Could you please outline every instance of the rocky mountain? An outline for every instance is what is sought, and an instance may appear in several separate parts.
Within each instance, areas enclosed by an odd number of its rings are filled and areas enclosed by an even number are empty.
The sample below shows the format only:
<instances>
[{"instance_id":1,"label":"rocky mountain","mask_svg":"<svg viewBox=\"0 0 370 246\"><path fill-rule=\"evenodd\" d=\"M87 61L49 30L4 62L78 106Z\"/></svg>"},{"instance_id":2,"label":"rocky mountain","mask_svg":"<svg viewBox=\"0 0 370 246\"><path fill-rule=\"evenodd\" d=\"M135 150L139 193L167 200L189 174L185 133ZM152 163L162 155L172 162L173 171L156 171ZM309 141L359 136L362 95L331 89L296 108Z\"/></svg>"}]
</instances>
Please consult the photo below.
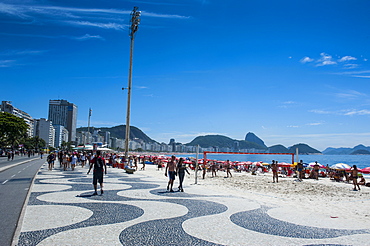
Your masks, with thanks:
<instances>
[{"instance_id":1,"label":"rocky mountain","mask_svg":"<svg viewBox=\"0 0 370 246\"><path fill-rule=\"evenodd\" d=\"M196 146L198 145L204 148L214 147L221 148L228 148L234 151L244 150L246 149L250 150L253 149L264 152L264 151L272 153L295 153L297 146L299 150L299 154L320 154L321 152L305 144L300 143L292 146L288 148L282 145L276 145L268 147L265 144L263 140L258 137L253 133L249 132L245 138L247 140L238 140L230 138L225 136L219 135L215 135L199 136L194 139L189 143L184 144L190 146ZM90 127L90 131L92 134L95 130L99 130L99 134L104 136L105 132L110 132L110 136L116 138L125 139L126 127L125 125L118 125L120 126L108 127ZM157 142L148 136L138 128L130 125L130 139L139 139L147 143L152 143ZM370 147L366 147L362 145L354 147L351 153L355 150L362 150L364 149L370 152ZM329 148L324 151L330 152L337 153L338 150L333 148ZM77 128L77 132L82 131L87 131L87 127L81 127ZM365 153L364 151L359 153Z\"/></svg>"},{"instance_id":2,"label":"rocky mountain","mask_svg":"<svg viewBox=\"0 0 370 246\"><path fill-rule=\"evenodd\" d=\"M279 144L279 145L270 146L268 149L269 151L269 153L290 153L289 149L284 146Z\"/></svg>"},{"instance_id":3,"label":"rocky mountain","mask_svg":"<svg viewBox=\"0 0 370 246\"><path fill-rule=\"evenodd\" d=\"M349 155L370 155L370 151L363 149L359 149L354 151Z\"/></svg>"},{"instance_id":4,"label":"rocky mountain","mask_svg":"<svg viewBox=\"0 0 370 246\"><path fill-rule=\"evenodd\" d=\"M106 131L107 132L110 132L111 137L119 138L121 139L125 139L126 131L126 126L124 125L118 125L120 126L108 127L98 127L100 128L94 127L90 127L90 131L92 134L94 130L100 130L100 135L104 135ZM133 126L130 126L130 139L132 139L137 138L142 140L147 143L151 143L156 142L156 141L147 136L147 135L138 128ZM87 127L79 127L81 128L77 128L77 132L82 131L87 131Z\"/></svg>"},{"instance_id":5,"label":"rocky mountain","mask_svg":"<svg viewBox=\"0 0 370 246\"><path fill-rule=\"evenodd\" d=\"M264 147L267 148L267 147L262 139L261 139L254 134L254 133L249 132L246 134L245 141L250 142L252 142Z\"/></svg>"},{"instance_id":6,"label":"rocky mountain","mask_svg":"<svg viewBox=\"0 0 370 246\"><path fill-rule=\"evenodd\" d=\"M330 147L324 150L322 153L326 155L348 155L365 154L367 153L363 151L367 151L370 152L370 146L367 147L361 144L351 148L334 148Z\"/></svg>"},{"instance_id":7,"label":"rocky mountain","mask_svg":"<svg viewBox=\"0 0 370 246\"><path fill-rule=\"evenodd\" d=\"M304 154L302 155L309 154L321 154L321 152L307 145L307 144L306 144L301 143L294 145L288 148L289 149L289 153L296 153L296 149L298 148L298 154Z\"/></svg>"},{"instance_id":8,"label":"rocky mountain","mask_svg":"<svg viewBox=\"0 0 370 246\"><path fill-rule=\"evenodd\" d=\"M259 145L255 143L243 140L238 140L232 139L228 137L220 135L209 135L205 136L199 136L197 137L189 143L185 144L189 146L194 146L199 145L199 146L204 148L213 147L223 148L240 149L267 149L266 147Z\"/></svg>"}]
</instances>

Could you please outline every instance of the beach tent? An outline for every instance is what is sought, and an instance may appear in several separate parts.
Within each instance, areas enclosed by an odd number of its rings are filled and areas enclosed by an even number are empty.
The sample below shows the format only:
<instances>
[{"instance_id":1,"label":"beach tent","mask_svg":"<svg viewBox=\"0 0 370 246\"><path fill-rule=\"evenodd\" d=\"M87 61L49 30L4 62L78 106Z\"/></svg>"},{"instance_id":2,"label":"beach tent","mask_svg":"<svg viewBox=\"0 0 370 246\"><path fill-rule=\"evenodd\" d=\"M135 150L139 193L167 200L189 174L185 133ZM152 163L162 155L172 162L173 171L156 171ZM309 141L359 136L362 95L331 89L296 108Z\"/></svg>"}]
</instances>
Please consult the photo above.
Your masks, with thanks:
<instances>
[{"instance_id":1,"label":"beach tent","mask_svg":"<svg viewBox=\"0 0 370 246\"><path fill-rule=\"evenodd\" d=\"M335 164L329 167L330 169L343 170L347 170L351 168L352 167L347 164L343 163L338 163L336 164Z\"/></svg>"}]
</instances>

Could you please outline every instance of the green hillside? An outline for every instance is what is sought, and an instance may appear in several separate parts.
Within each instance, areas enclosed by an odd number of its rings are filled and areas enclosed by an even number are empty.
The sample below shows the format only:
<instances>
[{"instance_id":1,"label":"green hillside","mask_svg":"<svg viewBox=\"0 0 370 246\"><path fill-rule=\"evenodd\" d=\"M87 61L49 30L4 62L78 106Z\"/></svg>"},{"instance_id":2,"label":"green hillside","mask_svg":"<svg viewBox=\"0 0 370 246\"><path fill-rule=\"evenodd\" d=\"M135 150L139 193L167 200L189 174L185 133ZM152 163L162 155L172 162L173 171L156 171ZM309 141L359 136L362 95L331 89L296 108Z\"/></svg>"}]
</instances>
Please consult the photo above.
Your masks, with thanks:
<instances>
[{"instance_id":1,"label":"green hillside","mask_svg":"<svg viewBox=\"0 0 370 246\"><path fill-rule=\"evenodd\" d=\"M118 125L120 126L108 127L98 127L100 128L94 127L90 127L90 131L92 134L94 130L100 130L99 136L100 135L104 135L106 131L110 132L111 137L119 138L121 139L125 139L126 131L126 126L124 125ZM151 143L156 142L149 137L138 128L133 126L130 126L130 139L138 138L144 141L144 142ZM81 128L77 128L77 132L82 131L87 131L87 127L79 127Z\"/></svg>"},{"instance_id":2,"label":"green hillside","mask_svg":"<svg viewBox=\"0 0 370 246\"><path fill-rule=\"evenodd\" d=\"M192 146L196 146L198 145L203 148L214 147L224 148L227 147L232 149L236 147L238 145L239 150L240 149L253 149L251 148L260 149L265 149L264 147L252 142L241 140L235 140L225 136L219 135L209 135L205 136L199 136L197 137L189 143L185 145Z\"/></svg>"},{"instance_id":3,"label":"green hillside","mask_svg":"<svg viewBox=\"0 0 370 246\"><path fill-rule=\"evenodd\" d=\"M289 149L284 146L279 144L279 145L270 146L269 149L268 147L270 153L290 153Z\"/></svg>"},{"instance_id":4,"label":"green hillside","mask_svg":"<svg viewBox=\"0 0 370 246\"><path fill-rule=\"evenodd\" d=\"M288 148L290 153L294 153L296 152L296 148L298 148L299 154L321 154L321 152L311 147L306 144L301 143L292 146Z\"/></svg>"}]
</instances>

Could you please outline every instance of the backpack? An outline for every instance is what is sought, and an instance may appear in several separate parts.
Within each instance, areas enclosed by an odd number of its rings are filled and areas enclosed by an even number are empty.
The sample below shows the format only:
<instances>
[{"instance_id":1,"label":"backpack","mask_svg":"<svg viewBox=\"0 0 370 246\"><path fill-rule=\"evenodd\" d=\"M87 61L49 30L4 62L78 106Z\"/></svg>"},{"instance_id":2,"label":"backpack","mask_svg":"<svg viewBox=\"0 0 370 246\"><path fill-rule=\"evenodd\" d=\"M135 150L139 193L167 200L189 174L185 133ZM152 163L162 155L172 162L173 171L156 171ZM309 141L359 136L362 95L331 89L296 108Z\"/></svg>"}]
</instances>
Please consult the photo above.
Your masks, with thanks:
<instances>
[{"instance_id":1,"label":"backpack","mask_svg":"<svg viewBox=\"0 0 370 246\"><path fill-rule=\"evenodd\" d=\"M104 164L104 162L101 157L98 157L98 159L97 157L94 165L94 169L101 170L103 170Z\"/></svg>"}]
</instances>

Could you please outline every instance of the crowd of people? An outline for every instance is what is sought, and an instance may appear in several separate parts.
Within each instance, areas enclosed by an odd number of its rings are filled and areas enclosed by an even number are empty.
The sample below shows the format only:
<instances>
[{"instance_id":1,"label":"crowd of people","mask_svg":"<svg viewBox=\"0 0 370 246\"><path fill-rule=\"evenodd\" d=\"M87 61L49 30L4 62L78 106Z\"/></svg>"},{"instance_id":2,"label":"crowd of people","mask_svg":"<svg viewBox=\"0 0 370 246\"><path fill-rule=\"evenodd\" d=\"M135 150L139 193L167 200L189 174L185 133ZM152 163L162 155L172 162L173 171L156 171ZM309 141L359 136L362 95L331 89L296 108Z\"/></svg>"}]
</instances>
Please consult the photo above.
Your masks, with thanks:
<instances>
[{"instance_id":1,"label":"crowd of people","mask_svg":"<svg viewBox=\"0 0 370 246\"><path fill-rule=\"evenodd\" d=\"M366 181L362 174L358 172L357 168L355 165L349 170L335 170L328 167L324 168L317 163L313 166L307 167L302 160L294 166L283 166L274 159L271 164L266 163L242 164L238 162L210 160L205 161L199 160L198 168L201 172L203 180L209 171L212 177L216 177L219 173L226 174L225 178L232 178L232 171L237 172L249 172L253 175L268 173L272 173L272 181L278 183L280 177L293 177L297 181L301 182L305 179L317 179L320 177L329 177L331 180L339 182L352 182L354 186L354 190L360 190L361 185L370 186ZM185 173L189 173L188 169L196 170L196 163L195 159L187 158L178 158L173 155L170 157L150 155L130 155L126 161L126 156L115 153L110 153L94 155L90 152L76 152L60 151L56 153L50 153L47 158L48 166L49 170L53 170L55 161L58 160L61 169L65 171L70 170L74 171L78 164L83 168L86 165L93 168L94 160L100 155L104 161L104 165L112 167L117 167L120 162L124 164L126 168L130 168L134 171L145 170L146 164L152 164L156 166L158 171L165 168L165 175L168 179L167 191L173 192L174 181L178 175L179 181L178 191L183 192L183 182Z\"/></svg>"}]
</instances>

